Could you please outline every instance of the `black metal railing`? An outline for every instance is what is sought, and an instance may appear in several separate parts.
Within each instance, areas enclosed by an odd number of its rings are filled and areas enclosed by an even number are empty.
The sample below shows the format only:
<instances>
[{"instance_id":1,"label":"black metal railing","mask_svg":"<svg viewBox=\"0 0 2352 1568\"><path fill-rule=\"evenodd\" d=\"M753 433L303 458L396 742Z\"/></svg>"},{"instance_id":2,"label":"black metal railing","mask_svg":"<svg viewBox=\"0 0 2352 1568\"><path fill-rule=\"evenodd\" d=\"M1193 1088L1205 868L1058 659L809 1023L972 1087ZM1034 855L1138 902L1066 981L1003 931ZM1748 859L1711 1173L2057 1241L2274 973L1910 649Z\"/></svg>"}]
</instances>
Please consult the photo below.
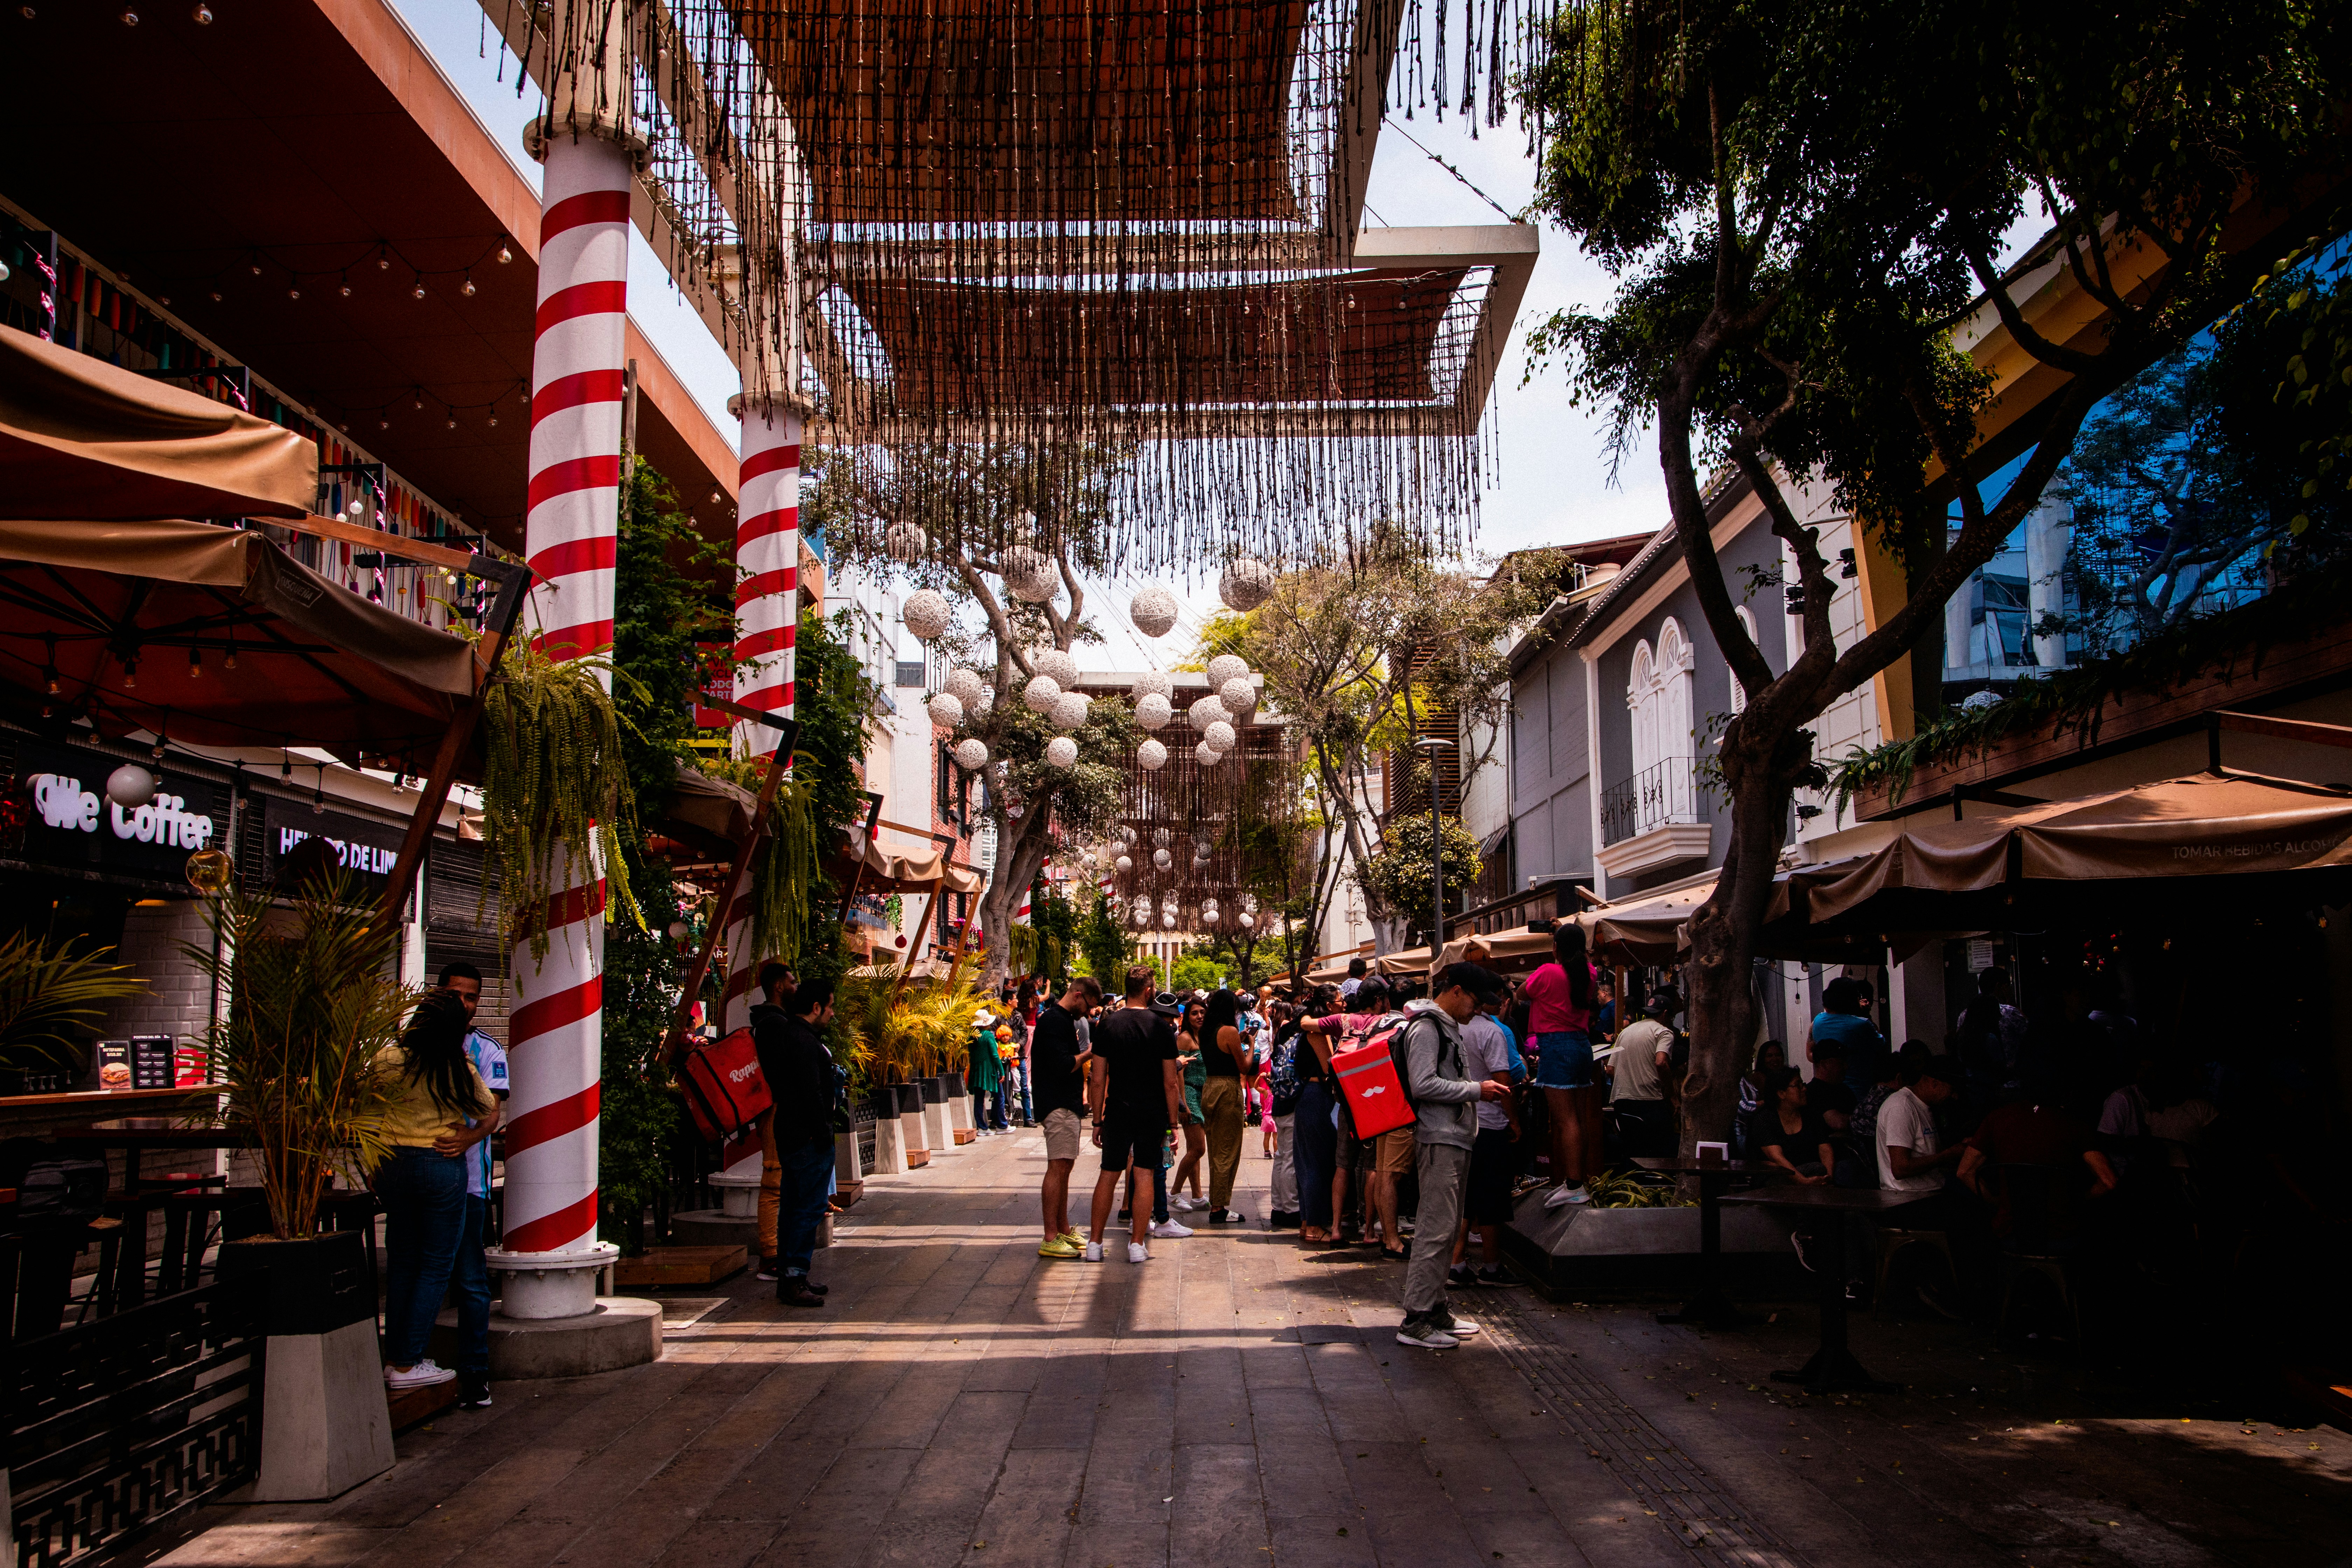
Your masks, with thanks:
<instances>
[{"instance_id":1,"label":"black metal railing","mask_svg":"<svg viewBox=\"0 0 2352 1568\"><path fill-rule=\"evenodd\" d=\"M14 1549L18 1568L68 1568L254 1478L260 1444L267 1273L254 1273L167 1296L146 1306L14 1344L5 1350L5 1456L13 1500Z\"/></svg>"},{"instance_id":2,"label":"black metal railing","mask_svg":"<svg viewBox=\"0 0 2352 1568\"><path fill-rule=\"evenodd\" d=\"M1671 824L1700 822L1700 800L1703 791L1691 757L1672 757L1605 788L1601 801L1601 835L1604 847Z\"/></svg>"}]
</instances>

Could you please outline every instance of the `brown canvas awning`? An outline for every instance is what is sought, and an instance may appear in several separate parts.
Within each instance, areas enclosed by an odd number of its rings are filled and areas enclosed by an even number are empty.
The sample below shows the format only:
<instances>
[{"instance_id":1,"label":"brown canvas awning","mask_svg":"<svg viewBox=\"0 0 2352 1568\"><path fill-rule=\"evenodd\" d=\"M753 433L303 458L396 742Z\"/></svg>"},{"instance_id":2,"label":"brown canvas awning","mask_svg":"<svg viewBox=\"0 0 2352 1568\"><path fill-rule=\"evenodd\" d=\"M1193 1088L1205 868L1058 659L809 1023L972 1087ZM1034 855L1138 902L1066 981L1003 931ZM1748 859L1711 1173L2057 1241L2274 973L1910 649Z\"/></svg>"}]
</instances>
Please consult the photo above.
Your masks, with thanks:
<instances>
[{"instance_id":1,"label":"brown canvas awning","mask_svg":"<svg viewBox=\"0 0 2352 1568\"><path fill-rule=\"evenodd\" d=\"M87 715L103 734L140 729L205 745L322 745L341 756L404 758L409 772L424 773L459 704L476 690L478 665L471 645L367 601L301 565L260 533L190 521L0 521L0 681L16 689L18 707Z\"/></svg>"},{"instance_id":2,"label":"brown canvas awning","mask_svg":"<svg viewBox=\"0 0 2352 1568\"><path fill-rule=\"evenodd\" d=\"M318 455L315 443L265 419L13 329L0 328L0 519L64 518L121 520L159 518L300 517L308 512L317 495Z\"/></svg>"},{"instance_id":3,"label":"brown canvas awning","mask_svg":"<svg viewBox=\"0 0 2352 1568\"><path fill-rule=\"evenodd\" d=\"M985 886L985 877L976 869L947 864L943 851L935 846L927 852L903 853L885 850L877 842L869 840L864 845L862 859L847 843L824 867L837 887L845 888L853 872L858 870L857 890L862 893L930 893L939 882L938 891L977 894Z\"/></svg>"},{"instance_id":4,"label":"brown canvas awning","mask_svg":"<svg viewBox=\"0 0 2352 1568\"><path fill-rule=\"evenodd\" d=\"M2154 879L2189 879L2205 900L2259 884L2292 889L2307 875L2352 868L2352 791L2291 780L2221 771L1906 829L1884 848L1828 875L1801 876L1791 901L1816 925L1849 929L1987 929L2017 922L2021 904L2037 912L2111 901L2118 892L2147 905L2146 884Z\"/></svg>"}]
</instances>

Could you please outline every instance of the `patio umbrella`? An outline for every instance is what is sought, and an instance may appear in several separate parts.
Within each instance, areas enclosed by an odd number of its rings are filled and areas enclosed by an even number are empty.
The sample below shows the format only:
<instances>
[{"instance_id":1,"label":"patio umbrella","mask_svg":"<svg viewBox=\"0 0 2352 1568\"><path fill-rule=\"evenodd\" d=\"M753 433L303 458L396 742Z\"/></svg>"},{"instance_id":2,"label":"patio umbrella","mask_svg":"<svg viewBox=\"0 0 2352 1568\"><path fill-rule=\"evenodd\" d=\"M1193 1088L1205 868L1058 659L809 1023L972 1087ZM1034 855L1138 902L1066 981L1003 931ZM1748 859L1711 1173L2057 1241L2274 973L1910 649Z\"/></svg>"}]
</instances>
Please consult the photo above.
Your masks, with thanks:
<instances>
[{"instance_id":1,"label":"patio umbrella","mask_svg":"<svg viewBox=\"0 0 2352 1568\"><path fill-rule=\"evenodd\" d=\"M1991 929L2078 910L2168 908L2150 894L2155 883L2190 881L2201 902L2233 895L2343 898L2352 872L2352 790L2219 770L1906 829L1882 849L1832 867L1801 869L1788 898L1787 911L1816 927L1845 931Z\"/></svg>"},{"instance_id":2,"label":"patio umbrella","mask_svg":"<svg viewBox=\"0 0 2352 1568\"><path fill-rule=\"evenodd\" d=\"M316 443L257 416L13 329L0 328L0 519L299 518L309 511L319 488Z\"/></svg>"}]
</instances>

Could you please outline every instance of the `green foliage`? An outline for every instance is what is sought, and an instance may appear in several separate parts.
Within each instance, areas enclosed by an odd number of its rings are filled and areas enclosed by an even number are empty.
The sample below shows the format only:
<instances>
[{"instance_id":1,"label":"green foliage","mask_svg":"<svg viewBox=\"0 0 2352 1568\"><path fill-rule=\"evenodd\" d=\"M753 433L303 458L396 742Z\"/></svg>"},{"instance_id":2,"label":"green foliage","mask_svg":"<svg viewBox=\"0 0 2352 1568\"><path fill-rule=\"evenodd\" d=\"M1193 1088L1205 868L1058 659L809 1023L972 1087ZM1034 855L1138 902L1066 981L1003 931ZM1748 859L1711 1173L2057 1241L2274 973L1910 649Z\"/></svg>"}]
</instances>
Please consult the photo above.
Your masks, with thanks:
<instances>
[{"instance_id":1,"label":"green foliage","mask_svg":"<svg viewBox=\"0 0 2352 1568\"><path fill-rule=\"evenodd\" d=\"M1212 948L1196 946L1179 953L1171 968L1167 987L1181 994L1194 991L1211 991L1218 988L1234 976L1231 967Z\"/></svg>"},{"instance_id":2,"label":"green foliage","mask_svg":"<svg viewBox=\"0 0 2352 1568\"><path fill-rule=\"evenodd\" d=\"M907 1082L963 1066L974 1013L989 1002L974 987L968 969L952 987L937 981L918 982L900 991L892 974L848 974L840 981L835 998L835 1020L828 1039L839 1061L866 1081L885 1084Z\"/></svg>"},{"instance_id":3,"label":"green foliage","mask_svg":"<svg viewBox=\"0 0 2352 1568\"><path fill-rule=\"evenodd\" d=\"M2275 420L2257 423L2257 433L2270 435L2279 478L2294 485L2301 505L2287 521L2291 540L2330 554L2343 550L2352 528L2346 498L2352 493L2352 282L2347 281L2346 214L2339 210L2335 224L2279 261L2240 312L2250 332L2284 336L2272 394Z\"/></svg>"},{"instance_id":4,"label":"green foliage","mask_svg":"<svg viewBox=\"0 0 2352 1568\"><path fill-rule=\"evenodd\" d=\"M147 983L124 965L106 963L114 951L109 947L76 953L72 937L59 942L20 932L0 942L0 1068L18 1069L47 1064L68 1064L83 1059L88 1038L102 1026L108 1004L143 993Z\"/></svg>"},{"instance_id":5,"label":"green foliage","mask_svg":"<svg viewBox=\"0 0 2352 1568\"><path fill-rule=\"evenodd\" d=\"M1071 961L1077 952L1080 916L1072 900L1041 873L1033 886L1030 927L1014 927L1010 933L1014 968L1060 980L1069 974Z\"/></svg>"},{"instance_id":6,"label":"green foliage","mask_svg":"<svg viewBox=\"0 0 2352 1568\"><path fill-rule=\"evenodd\" d=\"M1082 970L1103 985L1108 995L1123 995L1126 970L1132 963L1136 947L1112 912L1106 898L1097 889L1088 895L1078 921L1076 940Z\"/></svg>"},{"instance_id":7,"label":"green foliage","mask_svg":"<svg viewBox=\"0 0 2352 1568\"><path fill-rule=\"evenodd\" d=\"M1395 814L1383 830L1380 850L1357 874L1368 895L1407 916L1425 936L1430 929L1433 880L1432 827L1427 813L1416 811ZM1458 909L1460 894L1475 884L1482 869L1476 838L1454 817L1441 818L1444 889L1447 910Z\"/></svg>"},{"instance_id":8,"label":"green foliage","mask_svg":"<svg viewBox=\"0 0 2352 1568\"><path fill-rule=\"evenodd\" d=\"M1870 751L1858 750L1831 764L1841 807L1863 792L1885 789L1899 804L1917 770L1969 757L2014 737L2077 733L2085 746L2096 742L2099 715L2108 703L2138 697L2155 700L2184 685L2243 668L2259 670L2268 648L2312 637L2341 624L2352 587L2352 563L2339 563L2284 584L2264 598L2224 613L2174 625L2122 654L2057 671L2046 678L2021 682L2005 700L1982 709L1951 710L1909 737Z\"/></svg>"},{"instance_id":9,"label":"green foliage","mask_svg":"<svg viewBox=\"0 0 2352 1568\"><path fill-rule=\"evenodd\" d=\"M662 1191L676 1152L688 1134L680 1103L668 1088L666 1041L676 1006L683 963L666 926L681 912L679 897L667 864L639 855L634 844L632 879L649 920L644 924L620 921L608 930L604 951L598 1152L599 1235L635 1254L645 1244L641 1217Z\"/></svg>"},{"instance_id":10,"label":"green foliage","mask_svg":"<svg viewBox=\"0 0 2352 1568\"><path fill-rule=\"evenodd\" d=\"M508 644L483 707L485 769L482 789L485 866L499 877L502 905L536 959L543 959L549 947L548 900L555 889L588 883L601 868L607 884L607 921L615 908L640 922L621 846L636 842L639 831L618 710L602 678L613 672L609 659L600 657L557 661L521 638Z\"/></svg>"},{"instance_id":11,"label":"green foliage","mask_svg":"<svg viewBox=\"0 0 2352 1568\"><path fill-rule=\"evenodd\" d=\"M288 909L268 890L246 891L232 884L206 911L218 940L209 946L184 944L183 953L227 1004L206 1035L211 1079L227 1087L219 1120L248 1136L258 1155L273 1233L281 1239L310 1236L322 1195L339 1171L356 1184L385 1156L384 1122L397 1086L376 1064L378 1053L396 1043L415 994L395 980L398 925L377 920L372 902L357 897L348 872L335 867L300 885Z\"/></svg>"},{"instance_id":12,"label":"green foliage","mask_svg":"<svg viewBox=\"0 0 2352 1568\"><path fill-rule=\"evenodd\" d=\"M613 666L628 678L616 683L614 700L622 722L622 746L635 798L642 813L657 816L673 788L677 763L694 761L692 700L701 684L701 649L716 643L730 654L737 623L723 587L731 572L731 553L706 539L679 507L673 489L660 474L641 460L634 466L618 520Z\"/></svg>"}]
</instances>

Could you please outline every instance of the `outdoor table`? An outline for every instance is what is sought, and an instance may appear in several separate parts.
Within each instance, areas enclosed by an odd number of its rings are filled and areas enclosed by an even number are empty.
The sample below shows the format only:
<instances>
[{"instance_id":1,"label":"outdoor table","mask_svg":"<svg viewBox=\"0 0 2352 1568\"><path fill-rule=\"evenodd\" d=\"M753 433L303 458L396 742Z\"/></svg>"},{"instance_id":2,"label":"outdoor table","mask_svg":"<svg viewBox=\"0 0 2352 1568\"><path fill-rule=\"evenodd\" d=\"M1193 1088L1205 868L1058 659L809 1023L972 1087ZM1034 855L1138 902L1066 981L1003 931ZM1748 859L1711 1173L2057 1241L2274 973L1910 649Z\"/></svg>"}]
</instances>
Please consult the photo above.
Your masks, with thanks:
<instances>
[{"instance_id":1,"label":"outdoor table","mask_svg":"<svg viewBox=\"0 0 2352 1568\"><path fill-rule=\"evenodd\" d=\"M1657 1158L1637 1157L1634 1163L1643 1169L1664 1173L1696 1174L1700 1183L1700 1268L1698 1291L1679 1312L1657 1314L1659 1324L1679 1324L1722 1329L1760 1322L1757 1316L1740 1311L1720 1287L1720 1202L1733 1176L1766 1174L1780 1169L1768 1163L1736 1160L1704 1163L1691 1156Z\"/></svg>"},{"instance_id":2,"label":"outdoor table","mask_svg":"<svg viewBox=\"0 0 2352 1568\"><path fill-rule=\"evenodd\" d=\"M1937 1195L1933 1192L1912 1192L1790 1184L1723 1197L1722 1203L1768 1207L1804 1220L1827 1216L1831 1223L1819 1228L1825 1233L1826 1256L1817 1268L1822 1284L1820 1345L1803 1369L1772 1371L1774 1381L1800 1384L1812 1394L1843 1391L1897 1393L1902 1385L1874 1379L1858 1363L1848 1349L1844 1215L1879 1215Z\"/></svg>"},{"instance_id":3,"label":"outdoor table","mask_svg":"<svg viewBox=\"0 0 2352 1568\"><path fill-rule=\"evenodd\" d=\"M214 1177L190 1184L143 1181L140 1173L141 1156L148 1149L209 1151L249 1147L251 1140L242 1133L215 1125L192 1124L169 1117L136 1117L53 1129L49 1136L58 1141L89 1143L124 1150L123 1197L135 1206L149 1188L161 1194L199 1184L217 1185L224 1178ZM144 1300L147 1232L143 1217L123 1226L117 1261L115 1296L122 1305L137 1306ZM166 1252L170 1258L178 1258L180 1238L172 1226L179 1222L167 1213Z\"/></svg>"}]
</instances>

